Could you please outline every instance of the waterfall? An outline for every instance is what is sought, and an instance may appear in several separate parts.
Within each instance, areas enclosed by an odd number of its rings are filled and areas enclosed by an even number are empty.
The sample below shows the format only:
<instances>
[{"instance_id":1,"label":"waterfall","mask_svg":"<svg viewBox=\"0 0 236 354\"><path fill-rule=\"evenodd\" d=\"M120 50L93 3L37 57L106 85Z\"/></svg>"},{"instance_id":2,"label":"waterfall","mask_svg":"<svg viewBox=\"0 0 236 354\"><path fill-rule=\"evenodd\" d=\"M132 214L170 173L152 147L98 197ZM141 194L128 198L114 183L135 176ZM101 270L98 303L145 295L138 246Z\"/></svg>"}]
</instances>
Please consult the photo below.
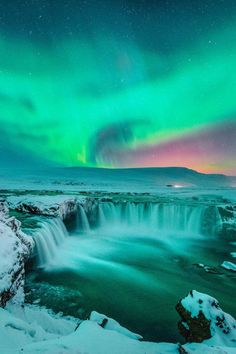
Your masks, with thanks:
<instances>
[{"instance_id":1,"label":"waterfall","mask_svg":"<svg viewBox=\"0 0 236 354\"><path fill-rule=\"evenodd\" d=\"M82 205L78 205L77 220L77 228L83 232L89 232L92 227L94 227L109 228L115 226L119 228L127 227L131 227L138 231L144 228L153 232L161 232L189 234L205 234L213 236L219 231L222 224L221 216L217 207L200 205L189 205L173 203L150 203L120 202L115 203L111 202L98 202L97 207L90 210L85 210ZM40 222L39 228L33 236L35 241L37 254L37 265L41 267L45 266L53 259L57 252L58 248L63 242L68 234L64 224L60 218L53 218ZM89 213L93 213L93 219L96 218L96 223L91 226L89 221L91 216Z\"/></svg>"},{"instance_id":2,"label":"waterfall","mask_svg":"<svg viewBox=\"0 0 236 354\"><path fill-rule=\"evenodd\" d=\"M201 229L202 220L205 208L204 206L189 206L178 204L172 204L164 203L160 204L154 203L136 203L132 202L122 203L123 204L120 209L120 203L116 204L110 203L99 203L99 224L100 226L125 224L129 226L136 226L140 227L143 226L154 229L165 231L185 231L189 233L200 233Z\"/></svg>"},{"instance_id":3,"label":"waterfall","mask_svg":"<svg viewBox=\"0 0 236 354\"><path fill-rule=\"evenodd\" d=\"M77 227L83 231L88 232L90 229L90 227L87 215L85 212L84 208L80 205L78 205L77 218Z\"/></svg>"},{"instance_id":4,"label":"waterfall","mask_svg":"<svg viewBox=\"0 0 236 354\"><path fill-rule=\"evenodd\" d=\"M42 221L39 225L39 229L34 233L33 237L36 245L37 257L37 263L38 267L43 267L51 261L54 257L58 248L64 241L68 234L64 224L60 218L53 218L46 221Z\"/></svg>"},{"instance_id":5,"label":"waterfall","mask_svg":"<svg viewBox=\"0 0 236 354\"><path fill-rule=\"evenodd\" d=\"M201 207L195 207L189 212L189 216L185 216L185 221L187 229L188 232L197 233L199 234L201 231L203 218L204 216L205 208Z\"/></svg>"},{"instance_id":6,"label":"waterfall","mask_svg":"<svg viewBox=\"0 0 236 354\"><path fill-rule=\"evenodd\" d=\"M97 227L123 226L140 228L145 227L153 230L165 232L178 232L192 234L204 233L211 234L215 234L217 225L221 223L219 212L217 207L210 207L203 205L189 205L177 203L129 202L119 202L115 203L111 202L98 202L97 208L86 212L80 204L78 211L80 219L79 227L84 231L88 231L93 226L89 224L89 217L89 213L93 214L93 220L95 217ZM208 225L206 230L205 224Z\"/></svg>"},{"instance_id":7,"label":"waterfall","mask_svg":"<svg viewBox=\"0 0 236 354\"><path fill-rule=\"evenodd\" d=\"M106 218L105 217L104 211L103 209L105 208L100 205L98 207L99 221L99 225L102 226L106 226L107 222Z\"/></svg>"}]
</instances>

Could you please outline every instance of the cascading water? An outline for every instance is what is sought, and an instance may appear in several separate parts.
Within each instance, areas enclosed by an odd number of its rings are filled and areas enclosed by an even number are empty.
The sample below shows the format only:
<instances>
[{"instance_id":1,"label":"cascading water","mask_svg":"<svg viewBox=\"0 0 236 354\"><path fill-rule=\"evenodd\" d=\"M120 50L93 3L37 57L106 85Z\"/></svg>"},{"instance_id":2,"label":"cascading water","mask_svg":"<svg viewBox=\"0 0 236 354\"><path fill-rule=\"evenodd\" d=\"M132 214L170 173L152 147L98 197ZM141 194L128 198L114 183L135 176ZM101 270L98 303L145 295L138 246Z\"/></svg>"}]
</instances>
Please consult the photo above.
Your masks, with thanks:
<instances>
[{"instance_id":1,"label":"cascading water","mask_svg":"<svg viewBox=\"0 0 236 354\"><path fill-rule=\"evenodd\" d=\"M116 203L110 202L99 202L95 209L85 212L84 208L80 205L78 207L78 226L81 231L89 231L94 225L90 225L91 213L97 215L91 219L96 219L96 226L99 227L122 226L139 228L143 227L166 232L185 232L189 234L195 234L204 233L204 224L206 217L208 227L207 234L214 234L216 230L216 226L219 226L221 222L217 206L210 211L208 206L202 205L193 205L165 203L151 203L120 202Z\"/></svg>"},{"instance_id":2,"label":"cascading water","mask_svg":"<svg viewBox=\"0 0 236 354\"><path fill-rule=\"evenodd\" d=\"M33 237L36 245L37 257L37 263L38 267L43 267L51 261L55 256L58 248L64 241L68 234L64 224L60 218L53 218L46 221L40 222L40 228L34 233Z\"/></svg>"},{"instance_id":3,"label":"cascading water","mask_svg":"<svg viewBox=\"0 0 236 354\"><path fill-rule=\"evenodd\" d=\"M84 209L81 205L78 205L77 218L77 223L76 221L77 227L78 228L82 230L82 231L87 232L90 230L90 227L87 215Z\"/></svg>"},{"instance_id":4,"label":"cascading water","mask_svg":"<svg viewBox=\"0 0 236 354\"><path fill-rule=\"evenodd\" d=\"M108 202L99 202L92 212L96 214L96 226L102 228L114 226L121 227L135 227L136 230L144 228L160 232L197 234L206 233L209 235L215 235L221 224L221 218L217 207L209 207L202 205L198 205L192 206L188 205L164 203L146 203L122 202L118 203ZM64 224L60 218L53 218L46 221L41 222L39 230L35 233L34 238L37 251L37 266L42 267L49 263L55 256L58 248L63 242L68 234ZM86 212L83 206L78 205L77 220L77 228L81 231L86 233L90 231L92 227L89 222L91 210Z\"/></svg>"}]
</instances>

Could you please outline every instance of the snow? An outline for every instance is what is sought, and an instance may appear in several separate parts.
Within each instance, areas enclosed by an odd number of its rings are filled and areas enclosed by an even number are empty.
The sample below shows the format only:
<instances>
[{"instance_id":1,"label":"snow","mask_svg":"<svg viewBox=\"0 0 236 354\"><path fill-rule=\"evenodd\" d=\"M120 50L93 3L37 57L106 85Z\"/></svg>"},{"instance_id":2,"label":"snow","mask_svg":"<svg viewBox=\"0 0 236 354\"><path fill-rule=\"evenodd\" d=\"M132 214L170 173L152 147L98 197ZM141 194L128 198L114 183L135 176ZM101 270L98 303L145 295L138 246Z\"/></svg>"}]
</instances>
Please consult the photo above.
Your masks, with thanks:
<instances>
[{"instance_id":1,"label":"snow","mask_svg":"<svg viewBox=\"0 0 236 354\"><path fill-rule=\"evenodd\" d=\"M198 316L199 312L202 311L207 319L211 321L211 313L210 308L212 304L212 301L215 301L217 304L217 300L209 296L193 290L192 292L192 296L189 294L188 296L181 300L181 302L183 306L187 311L191 313L191 317L193 318Z\"/></svg>"},{"instance_id":2,"label":"snow","mask_svg":"<svg viewBox=\"0 0 236 354\"><path fill-rule=\"evenodd\" d=\"M59 352L64 353L77 354L81 353L98 354L146 354L144 353L153 354L172 354L177 353L177 345L169 344L159 344L147 342L141 342L127 337L117 332L102 329L99 325L91 321L84 321L75 332L66 337L62 338L59 340L53 340L49 343L47 342L30 345L24 349L24 353L33 353L37 351L37 353L43 353L58 354Z\"/></svg>"},{"instance_id":3,"label":"snow","mask_svg":"<svg viewBox=\"0 0 236 354\"><path fill-rule=\"evenodd\" d=\"M236 264L228 261L224 261L221 266L226 269L228 270L235 271L236 273Z\"/></svg>"},{"instance_id":4,"label":"snow","mask_svg":"<svg viewBox=\"0 0 236 354\"><path fill-rule=\"evenodd\" d=\"M31 306L20 307L8 305L6 309L0 309L0 343L1 353L19 353L22 347L36 341L41 342L39 341L51 340L70 333L75 329L77 322L71 318L61 318L58 316L52 316L49 311L42 308L41 309Z\"/></svg>"},{"instance_id":5,"label":"snow","mask_svg":"<svg viewBox=\"0 0 236 354\"><path fill-rule=\"evenodd\" d=\"M10 287L11 283L11 274L17 271L19 265L18 256L18 252L22 251L19 246L17 253L15 249L16 244L16 240L17 242L15 235L11 229L7 226L1 222L0 225L0 238L1 242L0 255L0 293L6 290Z\"/></svg>"},{"instance_id":6,"label":"snow","mask_svg":"<svg viewBox=\"0 0 236 354\"><path fill-rule=\"evenodd\" d=\"M234 354L236 353L236 349L234 348L224 347L220 346L210 346L205 344L193 343L192 344L188 344L183 346L183 347L186 351L187 354Z\"/></svg>"},{"instance_id":7,"label":"snow","mask_svg":"<svg viewBox=\"0 0 236 354\"><path fill-rule=\"evenodd\" d=\"M9 306L5 309L0 309L0 345L2 353L26 353L30 354L37 353L57 354L61 353L76 354L84 353L95 354L177 354L177 344L142 342L130 337L130 331L123 329L121 334L120 332L121 326L115 321L110 319L113 324L119 329L116 332L114 325L112 330L108 329L104 329L95 322L91 320L83 321L78 327L78 321L71 317L64 317L54 314L46 309L31 305L27 305L23 308L18 308Z\"/></svg>"},{"instance_id":8,"label":"snow","mask_svg":"<svg viewBox=\"0 0 236 354\"><path fill-rule=\"evenodd\" d=\"M134 333L123 327L116 321L113 319L106 316L95 311L93 311L90 316L90 321L93 321L100 325L102 325L102 323L106 323L105 324L104 328L108 330L112 330L125 335L125 336L130 337L130 338L139 340L143 337L138 334Z\"/></svg>"}]
</instances>

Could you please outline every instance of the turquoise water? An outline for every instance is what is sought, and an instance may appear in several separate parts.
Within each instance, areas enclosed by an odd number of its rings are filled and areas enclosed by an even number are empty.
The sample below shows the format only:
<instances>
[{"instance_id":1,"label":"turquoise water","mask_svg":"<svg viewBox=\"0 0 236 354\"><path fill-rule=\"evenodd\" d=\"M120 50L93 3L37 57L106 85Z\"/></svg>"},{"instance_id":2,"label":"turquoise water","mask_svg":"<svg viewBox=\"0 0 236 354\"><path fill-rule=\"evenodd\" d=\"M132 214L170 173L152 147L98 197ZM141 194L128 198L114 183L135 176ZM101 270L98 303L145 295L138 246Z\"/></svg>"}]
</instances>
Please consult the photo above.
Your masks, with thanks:
<instances>
[{"instance_id":1,"label":"turquoise water","mask_svg":"<svg viewBox=\"0 0 236 354\"><path fill-rule=\"evenodd\" d=\"M146 340L171 341L181 341L177 328L178 316L174 307L178 300L183 297L192 289L207 293L217 298L224 310L235 316L236 306L232 298L235 287L235 276L231 273L223 271L219 266L230 252L226 242L215 237L209 238L199 235L192 235L183 233L161 233L151 232L147 229L139 229L125 226L115 227L110 226L84 233L72 233L61 246L55 259L46 269L29 273L27 279L27 288L32 288L27 297L28 301L38 301L43 305L66 314L87 318L93 309L116 319L123 325L131 330L142 334ZM202 263L216 267L215 274L207 273L202 269L197 267L194 263Z\"/></svg>"}]
</instances>

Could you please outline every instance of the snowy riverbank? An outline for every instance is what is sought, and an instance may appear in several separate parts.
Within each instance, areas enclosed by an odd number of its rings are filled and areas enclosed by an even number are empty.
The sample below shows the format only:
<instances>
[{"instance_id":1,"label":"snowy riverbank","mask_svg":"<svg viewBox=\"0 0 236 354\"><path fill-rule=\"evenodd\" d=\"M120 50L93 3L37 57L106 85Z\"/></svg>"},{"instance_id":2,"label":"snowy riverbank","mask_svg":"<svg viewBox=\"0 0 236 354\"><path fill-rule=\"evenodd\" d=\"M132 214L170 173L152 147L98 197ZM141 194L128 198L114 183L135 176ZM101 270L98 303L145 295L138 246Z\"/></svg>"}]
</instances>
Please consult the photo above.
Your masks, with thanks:
<instances>
[{"instance_id":1,"label":"snowy riverbank","mask_svg":"<svg viewBox=\"0 0 236 354\"><path fill-rule=\"evenodd\" d=\"M25 353L32 354L36 353L45 354L117 354L191 354L195 353L200 354L232 354L236 353L236 321L229 315L223 312L215 299L206 295L193 291L186 298L181 301L182 306L188 315L186 327L191 323L196 323L190 330L205 330L202 326L203 320L209 325L209 334L210 338L200 343L195 343L183 345L167 343L156 343L140 341L141 337L129 331L120 325L115 321L103 315L93 312L88 321L83 321L70 317L64 317L54 314L46 309L30 305L26 305L23 307L9 304L6 309L0 309L0 353L9 354Z\"/></svg>"}]
</instances>

